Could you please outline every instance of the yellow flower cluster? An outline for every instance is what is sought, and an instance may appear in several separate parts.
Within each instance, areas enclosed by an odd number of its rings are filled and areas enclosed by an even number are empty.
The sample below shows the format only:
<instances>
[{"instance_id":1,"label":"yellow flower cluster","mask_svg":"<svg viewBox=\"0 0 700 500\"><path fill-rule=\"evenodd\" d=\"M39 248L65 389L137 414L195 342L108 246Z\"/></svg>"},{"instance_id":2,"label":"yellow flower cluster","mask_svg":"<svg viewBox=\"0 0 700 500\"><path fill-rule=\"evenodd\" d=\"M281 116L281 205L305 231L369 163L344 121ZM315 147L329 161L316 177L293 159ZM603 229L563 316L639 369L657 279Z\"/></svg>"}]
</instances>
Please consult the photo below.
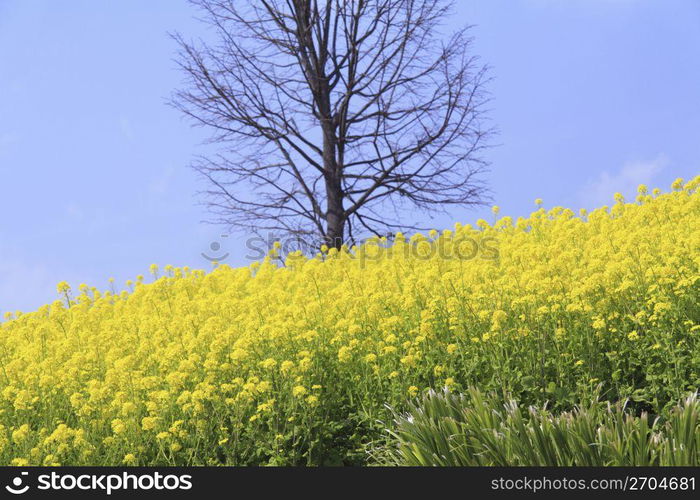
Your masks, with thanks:
<instances>
[{"instance_id":1,"label":"yellow flower cluster","mask_svg":"<svg viewBox=\"0 0 700 500\"><path fill-rule=\"evenodd\" d=\"M91 464L98 465L363 463L363 446L383 433L376 422L389 420L385 404L399 405L429 387L463 388L474 384L485 390L509 391L526 403L547 400L567 408L599 382L609 398L628 397L659 410L700 383L699 315L700 261L700 177L690 182L676 181L673 192L649 194L643 185L635 202L623 201L580 215L560 207L545 209L541 200L529 218L500 219L407 238L398 233L391 242L377 238L353 249L326 249L311 259L295 253L278 262L275 249L266 260L241 269L220 265L211 273L185 268L150 268L155 281L146 285L141 275L126 293L104 292L82 285L75 294L67 283L58 284L61 299L32 313L11 315L0 326L0 463L5 464Z\"/></svg>"}]
</instances>

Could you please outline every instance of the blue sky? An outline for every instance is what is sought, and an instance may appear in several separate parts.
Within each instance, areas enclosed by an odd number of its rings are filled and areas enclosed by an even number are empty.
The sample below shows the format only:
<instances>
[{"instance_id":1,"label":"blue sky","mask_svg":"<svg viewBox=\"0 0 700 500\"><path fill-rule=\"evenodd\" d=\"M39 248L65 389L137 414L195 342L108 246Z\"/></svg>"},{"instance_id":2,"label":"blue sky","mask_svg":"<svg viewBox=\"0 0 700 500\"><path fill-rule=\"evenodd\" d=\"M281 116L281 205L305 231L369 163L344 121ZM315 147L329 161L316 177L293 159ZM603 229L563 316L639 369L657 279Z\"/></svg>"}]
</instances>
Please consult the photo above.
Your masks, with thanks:
<instances>
[{"instance_id":1,"label":"blue sky","mask_svg":"<svg viewBox=\"0 0 700 500\"><path fill-rule=\"evenodd\" d=\"M200 223L207 216L195 193L203 185L186 165L201 150L202 131L194 129L164 102L182 79L173 62L175 47L166 32L178 29L189 36L203 33L189 5L181 0L120 1L92 0L0 0L0 311L30 310L56 298L55 283L64 280L107 288L109 276L121 283L147 270L150 263L210 267L200 254L217 240L233 266L246 263L243 238L220 238L220 228ZM616 191L631 194L640 182L667 188L675 177L689 178L700 173L700 3L696 0L460 0L450 23L474 23L475 50L494 70L492 119L499 128L498 146L488 153L493 169L486 178L504 215L527 215L534 207L533 198L542 197L546 204L588 208L607 203ZM437 228L486 216L488 210L461 210L433 221Z\"/></svg>"}]
</instances>

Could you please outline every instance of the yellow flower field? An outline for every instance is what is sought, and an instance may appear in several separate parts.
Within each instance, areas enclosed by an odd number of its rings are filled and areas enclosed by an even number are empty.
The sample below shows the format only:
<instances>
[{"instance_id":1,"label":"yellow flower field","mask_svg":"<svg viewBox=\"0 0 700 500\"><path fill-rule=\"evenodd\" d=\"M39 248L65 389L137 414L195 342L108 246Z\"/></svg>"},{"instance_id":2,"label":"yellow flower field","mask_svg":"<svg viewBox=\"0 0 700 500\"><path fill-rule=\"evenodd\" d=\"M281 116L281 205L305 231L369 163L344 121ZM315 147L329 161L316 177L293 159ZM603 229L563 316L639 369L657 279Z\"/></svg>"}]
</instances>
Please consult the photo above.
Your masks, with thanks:
<instances>
[{"instance_id":1,"label":"yellow flower field","mask_svg":"<svg viewBox=\"0 0 700 500\"><path fill-rule=\"evenodd\" d=\"M358 248L326 251L310 259L293 253L280 266L273 249L266 261L241 268L221 266L210 272L170 267L152 268L153 284L138 278L131 291L118 294L59 283L60 300L31 313L8 315L0 327L0 463L17 465L292 464L366 464L368 444L385 438L390 406L398 407L430 387L463 390L468 386L515 395L525 403L549 402L553 410L567 410L600 388L605 399L631 398L636 407L660 414L700 385L700 176L686 183L678 179L670 193L648 193L643 185L636 200L628 202L617 196L614 204L588 213L538 206L528 219L501 218L409 238L397 235L392 243L375 239Z\"/></svg>"}]
</instances>

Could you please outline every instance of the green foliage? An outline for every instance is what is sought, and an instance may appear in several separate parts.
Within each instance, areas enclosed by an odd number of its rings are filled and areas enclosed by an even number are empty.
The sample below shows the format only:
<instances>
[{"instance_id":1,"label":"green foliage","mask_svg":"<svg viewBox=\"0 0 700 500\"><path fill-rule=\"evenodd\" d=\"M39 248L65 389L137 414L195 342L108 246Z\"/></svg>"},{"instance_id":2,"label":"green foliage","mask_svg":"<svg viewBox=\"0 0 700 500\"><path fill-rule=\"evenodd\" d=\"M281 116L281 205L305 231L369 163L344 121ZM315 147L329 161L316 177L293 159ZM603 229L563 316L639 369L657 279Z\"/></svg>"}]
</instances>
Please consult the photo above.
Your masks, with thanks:
<instances>
[{"instance_id":1,"label":"green foliage","mask_svg":"<svg viewBox=\"0 0 700 500\"><path fill-rule=\"evenodd\" d=\"M511 399L503 400L493 395L486 396L472 387L464 394L430 391L411 404L407 413L395 412L394 441L380 448L374 455L377 460L386 464L413 466L693 466L700 465L700 400L697 394L690 395L662 416L652 416L645 412L636 416L625 403L610 404L594 399L586 405L556 414L544 407L523 407Z\"/></svg>"}]
</instances>

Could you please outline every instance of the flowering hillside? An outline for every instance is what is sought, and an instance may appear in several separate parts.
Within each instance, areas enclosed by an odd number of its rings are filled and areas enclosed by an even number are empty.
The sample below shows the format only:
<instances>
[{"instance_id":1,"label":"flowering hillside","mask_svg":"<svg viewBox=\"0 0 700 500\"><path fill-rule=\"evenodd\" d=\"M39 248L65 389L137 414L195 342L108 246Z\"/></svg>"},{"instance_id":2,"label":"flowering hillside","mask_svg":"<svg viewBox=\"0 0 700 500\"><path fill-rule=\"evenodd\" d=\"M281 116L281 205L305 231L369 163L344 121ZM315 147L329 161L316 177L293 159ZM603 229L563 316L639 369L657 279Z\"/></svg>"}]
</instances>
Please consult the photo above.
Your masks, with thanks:
<instances>
[{"instance_id":1,"label":"flowering hillside","mask_svg":"<svg viewBox=\"0 0 700 500\"><path fill-rule=\"evenodd\" d=\"M131 291L116 294L82 286L74 292L65 282L58 286L62 299L31 313L7 317L0 327L0 464L38 464L365 464L367 444L383 438L392 414L385 405L399 407L426 389L447 387L458 392L470 386L517 396L523 403L549 403L553 411L567 411L600 388L603 399L614 401L630 397L638 409L662 414L700 384L700 177L684 185L679 179L670 193L648 193L643 185L634 203L617 196L615 205L580 214L564 208L539 208L526 219L499 218L407 240L398 234L392 243L376 239L350 251L325 251L311 259L293 253L280 266L273 251L267 261L236 269L221 266L209 273L181 268L153 269L154 283L136 282Z\"/></svg>"}]
</instances>

